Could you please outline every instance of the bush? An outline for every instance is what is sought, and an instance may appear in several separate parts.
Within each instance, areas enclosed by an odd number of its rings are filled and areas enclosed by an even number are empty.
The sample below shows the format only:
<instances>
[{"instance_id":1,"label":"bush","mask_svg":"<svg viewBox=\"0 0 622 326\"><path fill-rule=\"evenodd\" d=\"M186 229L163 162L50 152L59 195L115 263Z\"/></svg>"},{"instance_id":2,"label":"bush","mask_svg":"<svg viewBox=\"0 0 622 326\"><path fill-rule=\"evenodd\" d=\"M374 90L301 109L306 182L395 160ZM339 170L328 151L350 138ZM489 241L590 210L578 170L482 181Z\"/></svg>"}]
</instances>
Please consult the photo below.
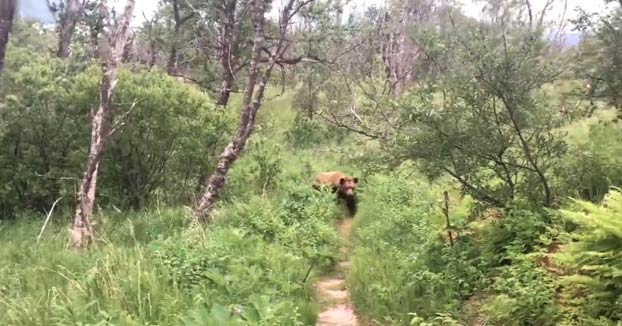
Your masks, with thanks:
<instances>
[{"instance_id":1,"label":"bush","mask_svg":"<svg viewBox=\"0 0 622 326\"><path fill-rule=\"evenodd\" d=\"M22 62L26 56L28 64L8 67L0 80L0 114L2 122L0 139L0 218L13 217L27 210L45 211L58 197L65 197L64 204L71 205L76 183L82 172L90 138L90 110L98 104L99 70L94 65L77 71L71 62L24 52L19 49L8 52L11 62ZM140 208L149 202L153 194L160 194L159 200L175 203L186 201L198 180L199 172L211 166L231 130L233 113L215 108L208 97L160 72L132 72L121 70L113 105L116 128L100 167L100 179L98 183L98 204Z\"/></svg>"},{"instance_id":2,"label":"bush","mask_svg":"<svg viewBox=\"0 0 622 326\"><path fill-rule=\"evenodd\" d=\"M506 326L549 325L557 325L560 317L560 307L555 303L557 285L550 274L545 270L537 266L534 255L524 255L512 253L511 257L514 264L508 266L504 266L498 269L498 273L493 280L493 284L490 290L496 294L489 298L489 302L481 309L490 325Z\"/></svg>"},{"instance_id":3,"label":"bush","mask_svg":"<svg viewBox=\"0 0 622 326\"><path fill-rule=\"evenodd\" d=\"M620 304L622 297L622 236L622 192L618 189L612 189L601 205L597 205L582 201L575 201L575 207L562 211L563 217L569 221L578 225L579 231L570 235L574 239L558 257L570 269L571 274L565 278L569 287L586 298L579 307L586 319L594 322L598 319L605 319L612 323L622 321L622 308Z\"/></svg>"},{"instance_id":4,"label":"bush","mask_svg":"<svg viewBox=\"0 0 622 326\"><path fill-rule=\"evenodd\" d=\"M253 234L261 236L265 241L276 243L288 248L293 252L307 259L309 263L314 262L319 269L328 270L333 267L336 260L338 241L336 232L332 225L337 213L333 197L316 192L305 185L296 185L284 190L284 193L275 199L265 199L257 196L253 197L245 204L237 204L221 213L224 217L218 221L224 225L246 230Z\"/></svg>"},{"instance_id":5,"label":"bush","mask_svg":"<svg viewBox=\"0 0 622 326\"><path fill-rule=\"evenodd\" d=\"M361 210L355 221L357 246L354 252L351 272L347 279L351 295L356 311L366 318L389 321L396 325L408 325L410 320L409 313L414 313L425 319L434 315L434 311L444 311L447 306L455 305L455 293L453 288L449 288L441 275L434 272L425 263L428 248L436 239L438 228L427 215L434 214L434 200L424 191L415 192L415 185L402 178L384 178L376 176L369 179L365 199L361 203Z\"/></svg>"},{"instance_id":6,"label":"bush","mask_svg":"<svg viewBox=\"0 0 622 326\"><path fill-rule=\"evenodd\" d=\"M573 149L556 169L562 185L558 188L570 190L568 195L596 202L600 201L608 191L610 186L622 186L622 160L618 154L622 149L622 121L611 121L605 117L603 121L596 122L590 121L577 123L571 135L575 138ZM581 134L581 123L586 124L585 131Z\"/></svg>"},{"instance_id":7,"label":"bush","mask_svg":"<svg viewBox=\"0 0 622 326\"><path fill-rule=\"evenodd\" d=\"M13 71L7 67L0 80L0 115L3 125L0 125L0 170L0 218L13 217L28 210L45 211L59 197L71 198L74 191L74 182L73 177L77 177L86 157L85 153L89 140L89 112L97 93L88 94L79 90L85 86L95 86L94 80L83 74L75 74L68 63L55 58L24 53L17 51L9 51L7 60L12 62L15 57L19 63L26 57L32 60Z\"/></svg>"},{"instance_id":8,"label":"bush","mask_svg":"<svg viewBox=\"0 0 622 326\"><path fill-rule=\"evenodd\" d=\"M309 263L300 256L288 251L283 247L266 242L260 237L239 229L229 228L218 228L207 233L205 241L191 246L180 245L175 241L169 241L159 244L154 254L155 259L162 267L167 280L177 288L200 297L202 302L190 314L189 319L206 318L194 315L200 310L219 309L216 304L235 307L243 319L248 318L247 325L269 325L273 324L292 325L310 324L315 316L307 312L314 312L314 308L308 303L311 292L309 284L302 283ZM306 311L306 316L300 315L300 311Z\"/></svg>"},{"instance_id":9,"label":"bush","mask_svg":"<svg viewBox=\"0 0 622 326\"><path fill-rule=\"evenodd\" d=\"M295 148L308 148L333 141L339 143L344 140L347 135L347 130L324 124L316 119L312 120L301 114L297 114L292 125L285 133L285 137L289 144Z\"/></svg>"},{"instance_id":10,"label":"bush","mask_svg":"<svg viewBox=\"0 0 622 326\"><path fill-rule=\"evenodd\" d=\"M253 180L255 180L255 185L258 190L258 193L262 194L275 189L279 181L282 171L281 147L278 145L270 145L264 140L262 139L256 143L253 143L251 148L249 150L249 159L251 162L251 167L249 172L253 175Z\"/></svg>"},{"instance_id":11,"label":"bush","mask_svg":"<svg viewBox=\"0 0 622 326\"><path fill-rule=\"evenodd\" d=\"M560 315L560 308L555 301L557 284L549 273L538 265L541 248L549 244L556 231L548 214L516 209L498 213L497 219L481 218L471 221L472 209L476 208L468 197L457 207L450 208L452 223L460 235L454 242L454 247L448 246L444 226L444 221L436 204L441 196L434 186L412 182L402 177L385 178L375 176L370 179L356 224L357 246L354 253L352 269L348 279L352 299L357 311L367 319L384 320L396 325L449 325L464 321L469 325L475 322L468 319L482 315L492 325L554 325Z\"/></svg>"},{"instance_id":12,"label":"bush","mask_svg":"<svg viewBox=\"0 0 622 326\"><path fill-rule=\"evenodd\" d=\"M490 268L512 263L512 259L516 254L520 255L534 252L545 243L547 235L549 219L545 215L535 212L523 210L511 210L504 215L501 220L482 229L481 232L481 237L485 242L481 243L482 259L490 259L485 262Z\"/></svg>"},{"instance_id":13,"label":"bush","mask_svg":"<svg viewBox=\"0 0 622 326\"><path fill-rule=\"evenodd\" d=\"M146 206L154 194L159 194L158 199L168 203L188 202L198 183L201 173L212 168L222 149L229 140L233 125L234 117L231 112L211 104L210 98L164 74L159 72L146 72L132 73L124 70L119 77L119 83L114 97L116 116L126 115L121 122L125 123L112 137L102 164L100 202L119 204L137 209Z\"/></svg>"}]
</instances>

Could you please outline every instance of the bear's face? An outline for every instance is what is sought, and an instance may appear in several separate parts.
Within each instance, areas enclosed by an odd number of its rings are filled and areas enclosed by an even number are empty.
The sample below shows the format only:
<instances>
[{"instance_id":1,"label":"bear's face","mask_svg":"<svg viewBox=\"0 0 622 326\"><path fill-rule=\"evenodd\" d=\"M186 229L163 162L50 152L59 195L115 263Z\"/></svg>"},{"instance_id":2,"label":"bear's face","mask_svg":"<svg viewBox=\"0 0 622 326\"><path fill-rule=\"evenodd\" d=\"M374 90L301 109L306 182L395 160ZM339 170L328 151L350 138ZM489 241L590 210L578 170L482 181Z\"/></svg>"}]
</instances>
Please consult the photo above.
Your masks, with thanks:
<instances>
[{"instance_id":1,"label":"bear's face","mask_svg":"<svg viewBox=\"0 0 622 326\"><path fill-rule=\"evenodd\" d=\"M340 191L344 194L348 196L354 196L357 183L358 183L358 179L357 177L353 177L353 178L348 177L346 178L341 178L340 181Z\"/></svg>"}]
</instances>

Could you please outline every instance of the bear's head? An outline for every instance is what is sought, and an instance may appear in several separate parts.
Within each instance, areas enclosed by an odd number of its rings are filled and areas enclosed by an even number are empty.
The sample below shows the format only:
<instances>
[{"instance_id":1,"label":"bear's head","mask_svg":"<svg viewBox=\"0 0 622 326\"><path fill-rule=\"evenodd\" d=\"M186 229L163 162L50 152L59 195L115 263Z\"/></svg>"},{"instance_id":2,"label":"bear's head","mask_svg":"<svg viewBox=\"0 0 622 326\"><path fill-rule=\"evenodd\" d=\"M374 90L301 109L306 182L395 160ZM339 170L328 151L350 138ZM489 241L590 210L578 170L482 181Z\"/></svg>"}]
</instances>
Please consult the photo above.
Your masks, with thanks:
<instances>
[{"instance_id":1,"label":"bear's head","mask_svg":"<svg viewBox=\"0 0 622 326\"><path fill-rule=\"evenodd\" d=\"M339 179L340 187L340 191L345 195L350 196L354 196L355 194L355 190L358 182L358 178L356 177L343 177Z\"/></svg>"}]
</instances>

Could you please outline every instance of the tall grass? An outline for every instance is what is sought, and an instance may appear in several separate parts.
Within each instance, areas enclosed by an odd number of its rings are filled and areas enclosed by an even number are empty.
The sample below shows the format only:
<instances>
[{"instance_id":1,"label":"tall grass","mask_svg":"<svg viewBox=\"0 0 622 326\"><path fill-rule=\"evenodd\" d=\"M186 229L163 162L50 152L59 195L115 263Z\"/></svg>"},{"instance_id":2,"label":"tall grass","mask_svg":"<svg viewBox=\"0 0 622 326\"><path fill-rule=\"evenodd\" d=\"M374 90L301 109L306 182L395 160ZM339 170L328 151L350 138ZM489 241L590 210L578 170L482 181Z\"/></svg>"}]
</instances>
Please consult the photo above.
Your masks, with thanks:
<instances>
[{"instance_id":1,"label":"tall grass","mask_svg":"<svg viewBox=\"0 0 622 326\"><path fill-rule=\"evenodd\" d=\"M310 175L338 160L339 154L320 154L313 148L305 150L286 145L285 133L296 115L289 104L291 96L287 94L267 102L258 119L259 125L244 154L234 167L228 180L226 192L216 212L216 222L206 228L190 228L188 209L155 207L142 212L101 212L93 219L96 232L96 244L88 251L76 252L67 244L69 220L57 211L38 244L34 242L43 222L37 218L20 218L19 222L0 224L0 325L314 325L318 310L314 302L312 284L315 278L333 268L339 242L333 225L340 212L333 195L314 191L310 186ZM235 106L238 99L234 98L231 105Z\"/></svg>"}]
</instances>

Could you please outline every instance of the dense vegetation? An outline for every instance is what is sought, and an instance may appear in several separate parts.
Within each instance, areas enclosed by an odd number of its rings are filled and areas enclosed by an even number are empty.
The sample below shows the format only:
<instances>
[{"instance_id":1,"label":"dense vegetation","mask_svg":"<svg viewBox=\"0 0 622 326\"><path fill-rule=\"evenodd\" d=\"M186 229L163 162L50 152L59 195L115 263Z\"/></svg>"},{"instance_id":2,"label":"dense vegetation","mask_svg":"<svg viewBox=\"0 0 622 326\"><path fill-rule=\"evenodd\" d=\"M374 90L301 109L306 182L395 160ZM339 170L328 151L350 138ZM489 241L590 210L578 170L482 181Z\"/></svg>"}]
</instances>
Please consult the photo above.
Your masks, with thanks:
<instances>
[{"instance_id":1,"label":"dense vegetation","mask_svg":"<svg viewBox=\"0 0 622 326\"><path fill-rule=\"evenodd\" d=\"M273 8L266 1L165 1L152 16L133 27L119 60L118 80L109 107L112 118L106 146L98 163L94 214L89 215L95 242L77 251L66 229L74 222L86 162L91 159L96 110L103 106L108 57L100 44L121 33L109 33L108 19L96 9L101 1L87 1L72 17L64 6L56 7L58 30L20 19L13 21L0 78L0 325L314 325L322 307L313 286L317 279L334 272L344 244L353 248L346 282L357 317L372 325L620 325L622 321L622 99L619 86L622 79L622 7L612 0L609 13L575 12L569 22L585 33L577 47L564 47L554 35L561 24L522 1L488 0L481 21L465 16L458 7L439 1L397 1L342 17L343 5L338 1L292 1L297 24L291 30L262 16ZM316 191L310 186L315 172L339 170L358 177L359 208L351 240L340 237L334 226L346 215L330 193ZM207 219L197 218L197 202L208 197L216 202Z\"/></svg>"}]
</instances>

